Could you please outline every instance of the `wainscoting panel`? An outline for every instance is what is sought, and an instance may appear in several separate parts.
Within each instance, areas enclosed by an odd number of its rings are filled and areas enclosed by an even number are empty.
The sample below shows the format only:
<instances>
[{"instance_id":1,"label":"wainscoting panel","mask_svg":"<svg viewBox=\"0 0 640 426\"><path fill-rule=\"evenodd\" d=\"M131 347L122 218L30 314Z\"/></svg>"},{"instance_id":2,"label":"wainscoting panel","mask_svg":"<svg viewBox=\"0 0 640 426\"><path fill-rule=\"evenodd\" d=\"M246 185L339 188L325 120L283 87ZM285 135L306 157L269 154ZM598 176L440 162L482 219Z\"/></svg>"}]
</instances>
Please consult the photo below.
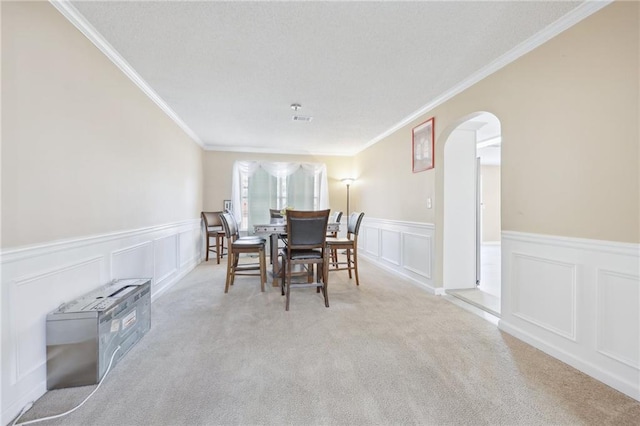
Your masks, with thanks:
<instances>
[{"instance_id":1,"label":"wainscoting panel","mask_svg":"<svg viewBox=\"0 0 640 426\"><path fill-rule=\"evenodd\" d=\"M394 273L403 277L425 288L433 294L439 292L434 286L432 278L432 266L434 262L433 241L435 237L435 227L431 224L384 220L364 216L359 239L359 255Z\"/></svg>"},{"instance_id":2,"label":"wainscoting panel","mask_svg":"<svg viewBox=\"0 0 640 426\"><path fill-rule=\"evenodd\" d=\"M204 258L205 243L204 242L203 229L197 228L184 231L179 233L179 269L183 269L189 265L198 262L200 258Z\"/></svg>"},{"instance_id":3,"label":"wainscoting panel","mask_svg":"<svg viewBox=\"0 0 640 426\"><path fill-rule=\"evenodd\" d=\"M432 261L431 256L432 238L429 236L416 234L404 233L403 238L404 268L418 275L431 279L431 269Z\"/></svg>"},{"instance_id":4,"label":"wainscoting panel","mask_svg":"<svg viewBox=\"0 0 640 426\"><path fill-rule=\"evenodd\" d=\"M575 331L576 277L576 265L555 261L551 259L525 255L520 253L513 253L512 268L513 277L511 283L513 314L525 320L572 340L576 340ZM552 298L547 296L553 294Z\"/></svg>"},{"instance_id":5,"label":"wainscoting panel","mask_svg":"<svg viewBox=\"0 0 640 426\"><path fill-rule=\"evenodd\" d=\"M499 324L500 328L635 399L640 400L640 276L640 245L513 232L502 232L502 315Z\"/></svg>"},{"instance_id":6,"label":"wainscoting panel","mask_svg":"<svg viewBox=\"0 0 640 426\"><path fill-rule=\"evenodd\" d=\"M639 275L623 274L606 270L599 270L597 280L597 350L601 353L636 369L640 369L640 311L637 304L640 299L640 287L638 283L640 279Z\"/></svg>"},{"instance_id":7,"label":"wainscoting panel","mask_svg":"<svg viewBox=\"0 0 640 426\"><path fill-rule=\"evenodd\" d=\"M179 237L177 233L169 236L164 237L154 240L153 244L154 254L154 276L156 280L156 285L162 287L164 282L173 275L175 274L178 268L178 245Z\"/></svg>"},{"instance_id":8,"label":"wainscoting panel","mask_svg":"<svg viewBox=\"0 0 640 426\"><path fill-rule=\"evenodd\" d=\"M115 279L122 279L138 277L142 277L149 278L153 276L153 241L147 241L136 245L112 252L112 271L111 276Z\"/></svg>"},{"instance_id":9,"label":"wainscoting panel","mask_svg":"<svg viewBox=\"0 0 640 426\"><path fill-rule=\"evenodd\" d=\"M363 246L364 250L367 254L378 258L380 253L379 248L379 239L380 235L379 229L367 226L363 222L360 229L360 233L363 234L363 240L358 242Z\"/></svg>"},{"instance_id":10,"label":"wainscoting panel","mask_svg":"<svg viewBox=\"0 0 640 426\"><path fill-rule=\"evenodd\" d=\"M1 313L2 347L1 367L2 375L2 424L7 424L29 402L37 399L46 392L46 315L57 307L117 278L147 277L152 279L152 301L168 289L197 265L202 260L200 219L134 230L80 238L3 251L0 256L2 283Z\"/></svg>"},{"instance_id":11,"label":"wainscoting panel","mask_svg":"<svg viewBox=\"0 0 640 426\"><path fill-rule=\"evenodd\" d=\"M401 250L400 242L401 240L401 233L398 231L392 231L383 229L379 232L381 237L380 240L381 258L387 262L396 265L400 266Z\"/></svg>"}]
</instances>

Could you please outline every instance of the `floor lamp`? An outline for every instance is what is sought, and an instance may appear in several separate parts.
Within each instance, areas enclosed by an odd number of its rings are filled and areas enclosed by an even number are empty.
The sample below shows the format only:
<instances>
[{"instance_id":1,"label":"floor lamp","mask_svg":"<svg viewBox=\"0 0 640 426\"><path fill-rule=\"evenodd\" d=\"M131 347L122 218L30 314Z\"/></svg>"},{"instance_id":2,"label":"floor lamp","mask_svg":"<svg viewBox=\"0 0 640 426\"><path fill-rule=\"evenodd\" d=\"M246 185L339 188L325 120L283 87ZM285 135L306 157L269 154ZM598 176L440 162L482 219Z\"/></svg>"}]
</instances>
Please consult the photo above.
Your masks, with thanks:
<instances>
[{"instance_id":1,"label":"floor lamp","mask_svg":"<svg viewBox=\"0 0 640 426\"><path fill-rule=\"evenodd\" d=\"M341 182L345 183L347 188L347 206L346 211L347 215L347 224L348 226L349 212L349 206L350 196L349 192L350 186L354 181L354 179L352 178L343 178L345 179L341 179Z\"/></svg>"}]
</instances>

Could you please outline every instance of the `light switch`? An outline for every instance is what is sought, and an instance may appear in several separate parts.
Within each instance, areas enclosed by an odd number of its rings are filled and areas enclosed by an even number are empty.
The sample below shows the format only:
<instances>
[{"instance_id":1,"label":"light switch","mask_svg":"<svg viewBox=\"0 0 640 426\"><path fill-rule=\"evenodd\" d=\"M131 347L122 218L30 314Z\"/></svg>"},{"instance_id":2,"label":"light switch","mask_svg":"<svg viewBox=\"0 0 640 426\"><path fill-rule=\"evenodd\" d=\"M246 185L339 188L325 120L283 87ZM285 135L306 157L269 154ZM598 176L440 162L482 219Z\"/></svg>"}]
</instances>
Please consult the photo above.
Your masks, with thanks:
<instances>
[{"instance_id":1,"label":"light switch","mask_svg":"<svg viewBox=\"0 0 640 426\"><path fill-rule=\"evenodd\" d=\"M428 197L427 200L427 208L430 209L432 208L432 201L431 197Z\"/></svg>"}]
</instances>

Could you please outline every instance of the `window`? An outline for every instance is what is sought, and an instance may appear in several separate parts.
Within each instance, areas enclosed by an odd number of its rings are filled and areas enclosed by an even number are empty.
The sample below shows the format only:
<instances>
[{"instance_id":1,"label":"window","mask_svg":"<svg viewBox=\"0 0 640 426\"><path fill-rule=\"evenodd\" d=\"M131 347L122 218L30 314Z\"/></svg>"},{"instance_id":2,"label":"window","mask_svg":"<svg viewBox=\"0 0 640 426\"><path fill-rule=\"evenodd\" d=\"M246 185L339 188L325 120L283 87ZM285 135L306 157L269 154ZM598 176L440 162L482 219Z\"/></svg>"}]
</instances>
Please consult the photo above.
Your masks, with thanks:
<instances>
[{"instance_id":1,"label":"window","mask_svg":"<svg viewBox=\"0 0 640 426\"><path fill-rule=\"evenodd\" d=\"M233 189L234 205L241 206L233 212L236 218L241 225L241 229L251 232L254 224L268 223L270 219L269 209L280 209L291 207L300 210L315 210L328 208L328 195L326 173L326 168L325 164L301 163L240 162L236 162L234 166Z\"/></svg>"}]
</instances>

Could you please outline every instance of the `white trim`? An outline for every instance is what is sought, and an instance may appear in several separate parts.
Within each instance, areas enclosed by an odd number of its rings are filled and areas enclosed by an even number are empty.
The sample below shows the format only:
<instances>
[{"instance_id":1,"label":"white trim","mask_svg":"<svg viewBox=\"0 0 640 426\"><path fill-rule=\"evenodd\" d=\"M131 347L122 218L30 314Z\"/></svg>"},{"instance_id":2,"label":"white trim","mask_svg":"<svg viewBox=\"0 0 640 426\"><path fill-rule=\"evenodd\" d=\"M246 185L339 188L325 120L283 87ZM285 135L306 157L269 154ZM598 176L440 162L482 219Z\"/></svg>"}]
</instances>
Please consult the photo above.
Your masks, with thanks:
<instances>
[{"instance_id":1,"label":"white trim","mask_svg":"<svg viewBox=\"0 0 640 426\"><path fill-rule=\"evenodd\" d=\"M627 381L624 377L614 376L602 368L592 363L587 361L583 358L570 353L557 346L534 335L508 322L503 317L498 324L499 329L521 340L559 360L576 368L581 371L637 400L640 400L640 392L636 386L631 382Z\"/></svg>"},{"instance_id":2,"label":"white trim","mask_svg":"<svg viewBox=\"0 0 640 426\"><path fill-rule=\"evenodd\" d=\"M359 250L358 254L361 258L374 264L378 267L383 269L401 278L406 280L412 284L430 292L431 294L438 295L442 295L445 293L440 291L440 289L433 287L422 282L410 276L403 273L397 269L395 269L384 263L378 261L376 257L371 256L363 254Z\"/></svg>"},{"instance_id":3,"label":"white trim","mask_svg":"<svg viewBox=\"0 0 640 426\"><path fill-rule=\"evenodd\" d=\"M415 228L433 231L435 230L435 225L432 223L417 222L396 220L373 218L365 216L363 219L363 226L365 222L368 226L373 227L374 224L383 225L387 225L396 228L399 226ZM388 228L381 228L384 229L390 229ZM380 228L379 226L376 227Z\"/></svg>"},{"instance_id":4,"label":"white trim","mask_svg":"<svg viewBox=\"0 0 640 426\"><path fill-rule=\"evenodd\" d=\"M606 275L614 277L624 278L640 282L640 276L618 272L613 270L598 268L596 274L597 275L596 282L596 337L595 348L597 352L614 360L640 371L640 360L636 360L629 358L622 354L617 354L602 347L602 335L608 333L603 330L601 321L603 316L602 295L602 278Z\"/></svg>"},{"instance_id":5,"label":"white trim","mask_svg":"<svg viewBox=\"0 0 640 426\"><path fill-rule=\"evenodd\" d=\"M371 140L352 155L358 154L407 125L429 111L435 108L492 74L569 28L612 2L614 0L586 0L585 2L564 16L487 65L448 91L437 97L381 134Z\"/></svg>"},{"instance_id":6,"label":"white trim","mask_svg":"<svg viewBox=\"0 0 640 426\"><path fill-rule=\"evenodd\" d=\"M84 35L134 83L145 94L198 145L204 148L204 144L199 137L168 105L151 87L104 38L84 17L68 0L49 0L52 5L70 22Z\"/></svg>"},{"instance_id":7,"label":"white trim","mask_svg":"<svg viewBox=\"0 0 640 426\"><path fill-rule=\"evenodd\" d=\"M605 252L613 254L636 257L640 257L640 244L588 239L573 237L568 237L528 233L512 231L502 231L502 238L536 244L547 245L552 245L556 247L572 248L574 249Z\"/></svg>"},{"instance_id":8,"label":"white trim","mask_svg":"<svg viewBox=\"0 0 640 426\"><path fill-rule=\"evenodd\" d=\"M24 260L29 258L60 251L79 248L90 245L98 244L125 238L130 238L160 231L169 230L176 228L190 228L196 225L200 226L201 219L193 219L184 221L148 227L125 231L120 231L84 237L67 239L21 247L5 250L0 253L0 264L4 264ZM188 230L178 232L187 232Z\"/></svg>"}]
</instances>

